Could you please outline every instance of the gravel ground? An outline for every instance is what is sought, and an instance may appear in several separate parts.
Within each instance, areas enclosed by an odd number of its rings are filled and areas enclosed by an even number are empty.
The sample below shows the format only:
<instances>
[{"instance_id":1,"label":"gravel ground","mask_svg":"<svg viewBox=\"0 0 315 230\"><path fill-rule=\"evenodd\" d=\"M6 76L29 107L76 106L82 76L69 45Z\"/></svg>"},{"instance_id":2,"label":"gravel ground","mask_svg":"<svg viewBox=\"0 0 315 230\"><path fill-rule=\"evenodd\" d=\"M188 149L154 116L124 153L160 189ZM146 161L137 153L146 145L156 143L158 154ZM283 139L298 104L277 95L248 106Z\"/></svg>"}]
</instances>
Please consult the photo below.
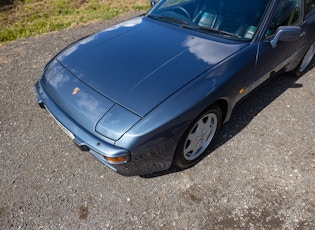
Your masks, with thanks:
<instances>
[{"instance_id":1,"label":"gravel ground","mask_svg":"<svg viewBox=\"0 0 315 230\"><path fill-rule=\"evenodd\" d=\"M0 229L198 229L315 229L315 72L314 68L302 77L295 78L284 75L275 78L237 107L231 121L225 125L214 151L200 163L190 169L179 172L168 172L150 177L123 177L111 171L86 152L80 152L58 126L45 110L40 109L37 105L33 85L40 76L45 64L59 51L68 44L83 36L110 26L130 15L107 22L92 24L77 28L16 41L0 47L0 195Z\"/></svg>"}]
</instances>

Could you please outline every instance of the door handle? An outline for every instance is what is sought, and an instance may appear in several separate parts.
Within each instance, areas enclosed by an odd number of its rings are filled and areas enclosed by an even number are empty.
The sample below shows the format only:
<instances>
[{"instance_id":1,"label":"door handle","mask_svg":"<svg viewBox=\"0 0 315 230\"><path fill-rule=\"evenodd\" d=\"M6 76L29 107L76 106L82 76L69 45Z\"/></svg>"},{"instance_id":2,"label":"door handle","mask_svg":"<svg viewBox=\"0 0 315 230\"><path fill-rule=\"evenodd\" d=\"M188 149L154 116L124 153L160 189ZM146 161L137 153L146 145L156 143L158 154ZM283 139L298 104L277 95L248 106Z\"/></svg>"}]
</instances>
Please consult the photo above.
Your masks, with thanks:
<instances>
[{"instance_id":1,"label":"door handle","mask_svg":"<svg viewBox=\"0 0 315 230\"><path fill-rule=\"evenodd\" d=\"M305 36L306 34L306 32L302 32L299 36L299 38L301 38Z\"/></svg>"}]
</instances>

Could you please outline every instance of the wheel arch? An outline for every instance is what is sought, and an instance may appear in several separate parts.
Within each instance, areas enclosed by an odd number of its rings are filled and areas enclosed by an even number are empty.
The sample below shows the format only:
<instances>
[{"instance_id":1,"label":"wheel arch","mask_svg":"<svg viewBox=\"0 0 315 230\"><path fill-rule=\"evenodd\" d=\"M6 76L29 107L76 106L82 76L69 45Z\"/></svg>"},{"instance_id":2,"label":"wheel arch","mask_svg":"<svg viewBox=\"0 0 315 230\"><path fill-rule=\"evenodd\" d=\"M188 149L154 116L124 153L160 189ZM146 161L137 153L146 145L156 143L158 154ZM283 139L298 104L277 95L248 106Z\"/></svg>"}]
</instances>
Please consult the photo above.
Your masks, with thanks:
<instances>
[{"instance_id":1,"label":"wheel arch","mask_svg":"<svg viewBox=\"0 0 315 230\"><path fill-rule=\"evenodd\" d=\"M178 168L185 169L190 167L198 162L203 159L206 153L208 153L209 148L212 144L215 139L222 124L222 112L225 108L225 103L221 101L216 102L212 103L203 110L189 125L184 132L176 146L176 149L173 158L173 165ZM199 129L200 121L202 124ZM210 124L207 122L211 120Z\"/></svg>"},{"instance_id":2,"label":"wheel arch","mask_svg":"<svg viewBox=\"0 0 315 230\"><path fill-rule=\"evenodd\" d=\"M214 103L212 104L216 104L220 107L222 114L222 122L224 123L226 121L228 112L228 102L224 99L220 99ZM209 108L211 106L210 104Z\"/></svg>"}]
</instances>

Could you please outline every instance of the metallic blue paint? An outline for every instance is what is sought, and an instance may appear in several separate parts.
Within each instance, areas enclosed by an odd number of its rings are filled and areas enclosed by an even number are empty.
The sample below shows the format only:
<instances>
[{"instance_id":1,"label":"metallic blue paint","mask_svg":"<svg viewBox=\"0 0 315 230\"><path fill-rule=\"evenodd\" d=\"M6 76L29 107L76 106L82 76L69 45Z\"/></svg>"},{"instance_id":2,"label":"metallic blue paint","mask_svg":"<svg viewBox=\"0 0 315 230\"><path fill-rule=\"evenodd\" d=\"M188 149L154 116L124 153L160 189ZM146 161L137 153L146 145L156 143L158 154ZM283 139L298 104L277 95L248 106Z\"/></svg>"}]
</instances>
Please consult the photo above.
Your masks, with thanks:
<instances>
[{"instance_id":1,"label":"metallic blue paint","mask_svg":"<svg viewBox=\"0 0 315 230\"><path fill-rule=\"evenodd\" d=\"M201 30L176 20L166 21L156 17L157 10L166 1L160 1L147 15L132 19L85 38L71 45L55 57L46 67L42 77L35 85L37 99L41 106L45 106L50 112L74 137L74 141L81 149L86 150L112 169L123 175L134 175L145 174L168 169L172 164L175 150L184 133L193 120L211 105L219 104L223 113L224 122L228 121L236 103L255 88L278 73L294 69L300 62L309 46L314 42L315 32L315 21L314 10L308 14L306 21L295 25L301 28L302 36L291 33L295 28L285 27L291 40L278 41L274 49L270 43L275 36L264 37L279 1L260 1L267 4L265 13L255 31L251 31L252 39L245 38ZM112 157L126 156L127 162L120 164L109 164L103 156ZM195 0L181 5L189 10Z\"/></svg>"},{"instance_id":2,"label":"metallic blue paint","mask_svg":"<svg viewBox=\"0 0 315 230\"><path fill-rule=\"evenodd\" d=\"M246 43L215 39L209 40L208 37L196 36L197 34L190 30L184 30L173 25L167 25L145 17L140 17L126 22L115 27L104 31L99 34L82 40L57 57L60 62L79 79L106 97L139 115L144 116L173 93L207 70L247 45ZM193 65L185 65L182 63L193 63ZM173 67L175 66L182 66L178 69ZM113 39L112 33L116 33ZM120 63L120 67L115 63Z\"/></svg>"}]
</instances>

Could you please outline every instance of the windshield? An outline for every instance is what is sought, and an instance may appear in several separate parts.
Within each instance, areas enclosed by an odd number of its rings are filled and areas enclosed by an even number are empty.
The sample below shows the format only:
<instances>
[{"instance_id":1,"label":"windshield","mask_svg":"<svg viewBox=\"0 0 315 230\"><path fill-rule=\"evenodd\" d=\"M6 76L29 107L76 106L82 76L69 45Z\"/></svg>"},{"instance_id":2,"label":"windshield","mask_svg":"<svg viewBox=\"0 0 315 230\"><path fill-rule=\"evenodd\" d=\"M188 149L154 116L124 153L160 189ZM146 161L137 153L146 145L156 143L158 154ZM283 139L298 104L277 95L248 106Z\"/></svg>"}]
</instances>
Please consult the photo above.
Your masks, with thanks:
<instances>
[{"instance_id":1,"label":"windshield","mask_svg":"<svg viewBox=\"0 0 315 230\"><path fill-rule=\"evenodd\" d=\"M253 1L243 0L162 0L149 12L148 17L174 24L187 28L197 30L205 33L209 33L220 36L245 40L250 40L252 39L269 4L270 0L257 0Z\"/></svg>"}]
</instances>

